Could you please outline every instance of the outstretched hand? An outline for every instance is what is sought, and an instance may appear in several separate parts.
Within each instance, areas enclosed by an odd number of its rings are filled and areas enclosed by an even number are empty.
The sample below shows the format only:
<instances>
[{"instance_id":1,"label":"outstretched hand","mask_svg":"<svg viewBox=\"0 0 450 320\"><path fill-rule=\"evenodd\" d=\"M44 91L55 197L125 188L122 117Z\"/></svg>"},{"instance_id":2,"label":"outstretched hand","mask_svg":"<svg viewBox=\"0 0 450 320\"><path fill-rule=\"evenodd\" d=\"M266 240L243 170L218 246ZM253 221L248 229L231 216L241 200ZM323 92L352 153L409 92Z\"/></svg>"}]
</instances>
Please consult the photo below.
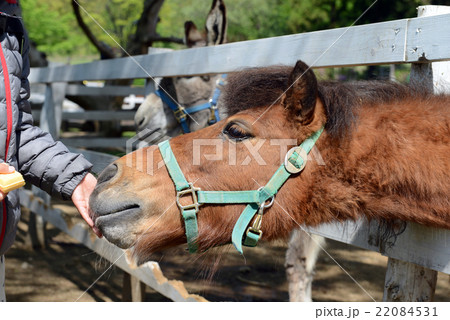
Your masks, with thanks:
<instances>
[{"instance_id":1,"label":"outstretched hand","mask_svg":"<svg viewBox=\"0 0 450 320\"><path fill-rule=\"evenodd\" d=\"M14 167L10 166L6 163L0 163L0 174L7 174L12 173L15 171ZM0 193L0 201L3 201L6 197L6 193L3 193L1 190Z\"/></svg>"},{"instance_id":2,"label":"outstretched hand","mask_svg":"<svg viewBox=\"0 0 450 320\"><path fill-rule=\"evenodd\" d=\"M83 218L93 230L98 237L102 237L102 234L99 229L95 226L93 221L90 216L89 211L90 210L89 205L89 198L93 191L97 183L96 178L92 174L88 173L83 179L80 183L75 189L72 195L72 200L74 204L80 213Z\"/></svg>"}]
</instances>

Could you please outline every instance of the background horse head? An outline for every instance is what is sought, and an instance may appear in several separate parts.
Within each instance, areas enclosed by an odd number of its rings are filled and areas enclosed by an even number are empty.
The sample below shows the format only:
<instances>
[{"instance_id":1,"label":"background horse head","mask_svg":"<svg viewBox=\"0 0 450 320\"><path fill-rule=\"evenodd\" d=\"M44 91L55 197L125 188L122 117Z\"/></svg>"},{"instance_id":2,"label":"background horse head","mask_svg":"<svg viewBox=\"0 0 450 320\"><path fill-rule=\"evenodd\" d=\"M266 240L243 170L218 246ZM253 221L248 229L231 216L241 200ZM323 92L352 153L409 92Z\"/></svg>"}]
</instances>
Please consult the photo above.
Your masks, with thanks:
<instances>
[{"instance_id":1,"label":"background horse head","mask_svg":"<svg viewBox=\"0 0 450 320\"><path fill-rule=\"evenodd\" d=\"M235 191L256 190L265 185L284 164L285 151L325 128L316 143L325 165L317 161L307 161L304 170L289 177L276 194L274 204L264 212L261 225L263 239L270 240L286 237L292 229L302 224L309 225L360 218L410 221L433 227L450 228L449 197L450 186L449 171L450 110L446 107L450 102L449 96L435 96L399 84L374 82L342 84L338 83L318 83L312 71L303 62L298 62L294 69L288 67L249 70L237 74L229 79L223 102L232 116L210 127L171 139L170 146L182 173L198 189L216 191ZM181 244L186 242L185 226L177 203L183 206L196 200L184 197L177 201L173 177L169 176L167 164L157 146L153 146L127 155L112 164L99 177L98 184L91 198L91 206L95 222L107 239L123 248L130 248L138 262L149 260L151 252ZM207 203L199 207L196 217L198 224L198 236L194 241L200 250L230 243L233 230L246 204Z\"/></svg>"},{"instance_id":2,"label":"background horse head","mask_svg":"<svg viewBox=\"0 0 450 320\"><path fill-rule=\"evenodd\" d=\"M164 95L174 103L181 106L187 110L195 106L208 103L211 98L220 79L220 75L205 75L201 76L163 78L158 86ZM169 106L156 94L149 94L137 111L135 117L135 124L138 132L146 130L149 132L159 131L161 140L166 136L172 137L183 133L182 127ZM204 33L200 32L192 21L185 22L185 42L188 48L218 45L226 42L226 33L227 27L226 12L226 8L222 0L214 0L210 11L206 20ZM190 131L195 131L208 125L208 121L212 118L211 109L206 109L190 114L187 118L187 125ZM158 140L151 142L158 142Z\"/></svg>"}]
</instances>

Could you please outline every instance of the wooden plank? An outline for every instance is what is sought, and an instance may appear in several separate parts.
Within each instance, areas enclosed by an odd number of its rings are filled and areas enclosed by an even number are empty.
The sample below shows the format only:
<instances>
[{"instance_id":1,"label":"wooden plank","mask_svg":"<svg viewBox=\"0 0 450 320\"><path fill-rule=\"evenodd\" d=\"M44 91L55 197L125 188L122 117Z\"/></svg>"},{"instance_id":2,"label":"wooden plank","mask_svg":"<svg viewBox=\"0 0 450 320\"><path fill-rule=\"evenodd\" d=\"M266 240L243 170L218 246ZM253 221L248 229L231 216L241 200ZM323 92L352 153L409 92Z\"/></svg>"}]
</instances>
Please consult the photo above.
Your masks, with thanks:
<instances>
[{"instance_id":1,"label":"wooden plank","mask_svg":"<svg viewBox=\"0 0 450 320\"><path fill-rule=\"evenodd\" d=\"M414 263L430 269L450 274L450 230L429 228L413 223L408 223L405 229L400 235L387 239L383 239L383 231L376 222L368 223L364 218L355 222L349 221L341 223L324 224L314 228L304 228L309 232L338 241L380 253L383 255L408 262Z\"/></svg>"},{"instance_id":2,"label":"wooden plank","mask_svg":"<svg viewBox=\"0 0 450 320\"><path fill-rule=\"evenodd\" d=\"M66 91L66 95L71 95L76 96L80 95L87 96L127 96L131 94L145 96L145 87L116 86L92 87L81 85L76 85L72 84L67 86Z\"/></svg>"},{"instance_id":3,"label":"wooden plank","mask_svg":"<svg viewBox=\"0 0 450 320\"><path fill-rule=\"evenodd\" d=\"M125 138L89 138L66 138L58 139L67 146L77 147L90 148L118 148L122 149L126 148L126 144L129 139Z\"/></svg>"},{"instance_id":4,"label":"wooden plank","mask_svg":"<svg viewBox=\"0 0 450 320\"><path fill-rule=\"evenodd\" d=\"M62 120L82 120L103 121L109 121L130 120L134 120L135 111L84 111L82 112L62 112ZM41 115L41 110L32 110L32 114L34 119L40 119Z\"/></svg>"},{"instance_id":5,"label":"wooden plank","mask_svg":"<svg viewBox=\"0 0 450 320\"><path fill-rule=\"evenodd\" d=\"M135 111L124 111L94 111L72 112L63 112L62 117L63 120L82 120L103 121L107 121L130 120L134 120Z\"/></svg>"},{"instance_id":6,"label":"wooden plank","mask_svg":"<svg viewBox=\"0 0 450 320\"><path fill-rule=\"evenodd\" d=\"M412 19L409 23L408 32L406 42L406 62L415 62L419 61L424 62L430 62L438 60L448 60L450 53L450 47L446 44L450 44L450 13L450 7L442 6L434 6L440 8L430 9L433 10L440 10L441 12L434 11L432 16L425 16L420 18ZM424 6L421 8L428 7L430 6Z\"/></svg>"},{"instance_id":7,"label":"wooden plank","mask_svg":"<svg viewBox=\"0 0 450 320\"><path fill-rule=\"evenodd\" d=\"M307 63L318 67L402 62L404 58L404 48L408 19L399 20L368 25L358 26L278 37L233 43L218 46L188 49L164 53L145 55L109 60L98 61L88 64L33 69L29 78L31 82L76 81L89 80L120 79L172 76L231 72L242 68L280 64L293 65L298 59L302 59Z\"/></svg>"},{"instance_id":8,"label":"wooden plank","mask_svg":"<svg viewBox=\"0 0 450 320\"><path fill-rule=\"evenodd\" d=\"M66 220L63 213L59 210L51 207L45 206L42 200L34 196L31 191L20 189L20 196L21 205L38 214L45 220L51 223L56 227L109 261L120 268L133 276L163 295L174 301L180 301L197 302L206 301L203 297L193 294L189 294L181 281L169 280L164 276L157 262L148 262L139 267L130 264L127 260L125 251L113 245L103 238L97 238L84 223L72 224L70 218Z\"/></svg>"}]
</instances>

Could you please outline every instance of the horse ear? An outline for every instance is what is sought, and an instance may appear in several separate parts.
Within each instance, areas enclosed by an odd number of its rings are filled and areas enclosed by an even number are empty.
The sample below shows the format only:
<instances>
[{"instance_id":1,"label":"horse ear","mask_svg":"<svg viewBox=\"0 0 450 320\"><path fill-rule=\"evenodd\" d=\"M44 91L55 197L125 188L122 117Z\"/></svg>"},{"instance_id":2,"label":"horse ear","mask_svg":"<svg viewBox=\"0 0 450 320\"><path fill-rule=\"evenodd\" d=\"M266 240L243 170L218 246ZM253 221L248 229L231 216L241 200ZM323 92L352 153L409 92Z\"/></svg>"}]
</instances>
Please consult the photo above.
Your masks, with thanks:
<instances>
[{"instance_id":1,"label":"horse ear","mask_svg":"<svg viewBox=\"0 0 450 320\"><path fill-rule=\"evenodd\" d=\"M289 86L283 99L283 103L286 109L290 110L299 121L303 124L309 123L312 119L318 95L318 86L316 77L310 67L303 62L299 60L295 66L289 77L288 84Z\"/></svg>"},{"instance_id":2,"label":"horse ear","mask_svg":"<svg viewBox=\"0 0 450 320\"><path fill-rule=\"evenodd\" d=\"M185 30L185 42L186 46L190 48L198 46L204 46L205 44L205 40L202 34L198 30L195 24L191 21L186 21L184 26Z\"/></svg>"},{"instance_id":3,"label":"horse ear","mask_svg":"<svg viewBox=\"0 0 450 320\"><path fill-rule=\"evenodd\" d=\"M226 8L223 0L213 0L212 6L210 11L207 17L205 25L207 42L206 44L207 46L216 45L222 44L226 42L227 21L226 16Z\"/></svg>"}]
</instances>

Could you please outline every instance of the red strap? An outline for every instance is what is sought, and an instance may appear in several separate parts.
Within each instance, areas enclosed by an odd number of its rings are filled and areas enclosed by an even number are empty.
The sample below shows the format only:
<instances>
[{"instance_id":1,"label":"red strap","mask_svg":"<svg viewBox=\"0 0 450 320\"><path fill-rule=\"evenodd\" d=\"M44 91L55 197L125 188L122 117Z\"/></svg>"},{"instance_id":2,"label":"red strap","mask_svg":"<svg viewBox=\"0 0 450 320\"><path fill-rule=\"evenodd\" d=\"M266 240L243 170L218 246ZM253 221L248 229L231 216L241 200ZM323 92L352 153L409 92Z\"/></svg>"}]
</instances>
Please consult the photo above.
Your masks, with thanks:
<instances>
[{"instance_id":1,"label":"red strap","mask_svg":"<svg viewBox=\"0 0 450 320\"><path fill-rule=\"evenodd\" d=\"M10 4L17 4L17 0L5 0Z\"/></svg>"},{"instance_id":2,"label":"red strap","mask_svg":"<svg viewBox=\"0 0 450 320\"><path fill-rule=\"evenodd\" d=\"M6 201L2 201L3 209L2 226L0 236L0 248L1 248L5 234L6 229L7 215L7 208Z\"/></svg>"},{"instance_id":3,"label":"red strap","mask_svg":"<svg viewBox=\"0 0 450 320\"><path fill-rule=\"evenodd\" d=\"M12 129L12 121L13 123L12 114L12 105L11 90L8 70L6 61L1 44L0 45L0 58L3 72L5 89L6 104L7 124L7 133L5 149L5 156L4 160L7 161L8 152L11 135ZM4 237L6 228L7 218L7 208L6 201L3 201L3 209L2 226L0 234L0 249L3 242Z\"/></svg>"}]
</instances>

